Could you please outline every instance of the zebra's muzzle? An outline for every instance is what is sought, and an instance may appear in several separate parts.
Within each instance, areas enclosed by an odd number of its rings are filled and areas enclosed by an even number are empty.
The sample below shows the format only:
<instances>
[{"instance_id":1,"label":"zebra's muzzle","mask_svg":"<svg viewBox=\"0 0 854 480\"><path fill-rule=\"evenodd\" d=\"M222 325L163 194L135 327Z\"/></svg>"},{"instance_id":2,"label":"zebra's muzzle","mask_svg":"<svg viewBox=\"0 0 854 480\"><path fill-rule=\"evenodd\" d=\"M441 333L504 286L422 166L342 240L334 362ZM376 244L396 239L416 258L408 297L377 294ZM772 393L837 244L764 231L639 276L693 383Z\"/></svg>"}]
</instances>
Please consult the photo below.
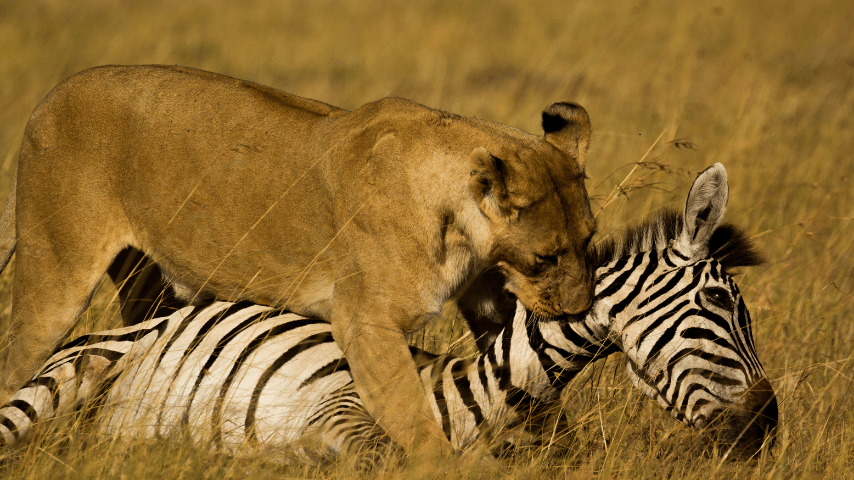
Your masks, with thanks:
<instances>
[{"instance_id":1,"label":"zebra's muzzle","mask_svg":"<svg viewBox=\"0 0 854 480\"><path fill-rule=\"evenodd\" d=\"M779 416L777 399L770 384L767 379L763 378L751 387L744 395L744 402L740 408L736 409L732 407L719 412L705 429L706 438L711 441L725 457L744 460L752 458L759 453L762 448L770 448L774 442Z\"/></svg>"}]
</instances>

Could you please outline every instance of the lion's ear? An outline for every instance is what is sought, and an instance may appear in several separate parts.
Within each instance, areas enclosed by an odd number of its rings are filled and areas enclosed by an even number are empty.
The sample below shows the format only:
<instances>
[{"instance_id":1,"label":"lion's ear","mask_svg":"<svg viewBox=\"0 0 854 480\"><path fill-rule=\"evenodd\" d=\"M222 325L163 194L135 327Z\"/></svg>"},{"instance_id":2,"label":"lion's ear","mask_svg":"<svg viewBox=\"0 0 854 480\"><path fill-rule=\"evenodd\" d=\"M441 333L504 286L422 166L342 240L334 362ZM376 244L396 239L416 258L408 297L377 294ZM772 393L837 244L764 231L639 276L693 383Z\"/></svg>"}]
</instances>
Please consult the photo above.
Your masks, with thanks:
<instances>
[{"instance_id":1,"label":"lion's ear","mask_svg":"<svg viewBox=\"0 0 854 480\"><path fill-rule=\"evenodd\" d=\"M507 175L507 165L500 159L492 155L483 147L477 147L470 155L470 164L471 168L470 185L471 190L482 211L491 219L506 216L510 207L508 193L506 185Z\"/></svg>"},{"instance_id":2,"label":"lion's ear","mask_svg":"<svg viewBox=\"0 0 854 480\"><path fill-rule=\"evenodd\" d=\"M586 162L589 142L591 134L591 125L586 110L578 104L569 102L556 102L549 106L542 114L542 126L545 133L545 140L577 161L579 167L584 168Z\"/></svg>"}]
</instances>

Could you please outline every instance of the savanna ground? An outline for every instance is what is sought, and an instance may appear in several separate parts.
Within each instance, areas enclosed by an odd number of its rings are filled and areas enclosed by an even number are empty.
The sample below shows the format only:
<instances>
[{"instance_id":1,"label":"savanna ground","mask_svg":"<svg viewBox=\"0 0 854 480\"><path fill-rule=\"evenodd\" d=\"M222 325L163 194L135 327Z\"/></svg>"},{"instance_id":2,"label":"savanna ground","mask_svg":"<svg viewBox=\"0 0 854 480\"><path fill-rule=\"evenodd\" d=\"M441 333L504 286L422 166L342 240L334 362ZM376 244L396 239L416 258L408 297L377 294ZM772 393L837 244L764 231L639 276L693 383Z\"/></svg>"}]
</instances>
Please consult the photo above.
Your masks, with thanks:
<instances>
[{"instance_id":1,"label":"savanna ground","mask_svg":"<svg viewBox=\"0 0 854 480\"><path fill-rule=\"evenodd\" d=\"M539 112L553 100L577 100L588 109L595 129L587 181L602 237L662 206L680 207L696 172L717 161L725 163L730 177L729 219L745 227L765 252L769 263L743 272L738 281L753 316L757 350L781 402L781 423L774 453L748 463L722 463L716 458L694 458L679 451L694 436L628 385L618 357L587 371L564 401L577 448L568 458L543 460L542 451L523 455L499 468L473 469L464 464L420 465L374 472L379 477L662 477L846 477L854 459L854 406L852 388L854 333L854 198L854 35L854 4L847 1L586 1L544 2L451 0L430 2L334 1L127 1L3 0L0 13L0 192L8 192L25 123L32 109L55 84L73 73L95 65L157 63L187 65L248 79L350 109L384 96L401 96L456 113L490 119L539 133ZM14 452L0 468L2 478L145 478L346 477L353 473L344 466L272 466L263 455L229 459L175 442L91 442L74 422L57 426ZM463 329L452 314L416 339L433 350L471 351ZM111 286L105 285L77 329L112 327L117 319ZM12 266L0 276L0 316L10 316Z\"/></svg>"}]
</instances>

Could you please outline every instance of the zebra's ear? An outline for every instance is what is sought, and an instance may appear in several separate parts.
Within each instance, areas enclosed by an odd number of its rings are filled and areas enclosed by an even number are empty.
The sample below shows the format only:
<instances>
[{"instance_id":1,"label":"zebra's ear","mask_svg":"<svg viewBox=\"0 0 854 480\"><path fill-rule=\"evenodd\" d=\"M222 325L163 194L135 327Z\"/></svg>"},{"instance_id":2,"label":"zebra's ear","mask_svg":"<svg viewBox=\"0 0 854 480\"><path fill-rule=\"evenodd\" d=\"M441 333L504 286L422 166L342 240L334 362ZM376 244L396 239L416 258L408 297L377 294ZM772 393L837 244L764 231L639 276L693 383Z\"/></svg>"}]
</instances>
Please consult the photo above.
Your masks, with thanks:
<instances>
[{"instance_id":1,"label":"zebra's ear","mask_svg":"<svg viewBox=\"0 0 854 480\"><path fill-rule=\"evenodd\" d=\"M708 246L713 232L722 222L728 202L728 183L726 170L721 163L716 163L699 174L692 186L686 201L682 232L676 246L683 255L693 259L702 258L708 255Z\"/></svg>"}]
</instances>

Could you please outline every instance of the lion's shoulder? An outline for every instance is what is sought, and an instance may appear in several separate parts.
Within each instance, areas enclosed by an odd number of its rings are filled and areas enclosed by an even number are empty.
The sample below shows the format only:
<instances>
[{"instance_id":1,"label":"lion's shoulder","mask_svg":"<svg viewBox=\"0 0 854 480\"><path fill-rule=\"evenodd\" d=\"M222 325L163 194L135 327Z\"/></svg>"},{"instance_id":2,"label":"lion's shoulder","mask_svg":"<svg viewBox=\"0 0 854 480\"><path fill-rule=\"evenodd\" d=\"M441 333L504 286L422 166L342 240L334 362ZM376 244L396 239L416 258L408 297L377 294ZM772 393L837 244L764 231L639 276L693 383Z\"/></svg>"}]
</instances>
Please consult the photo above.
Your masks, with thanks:
<instances>
[{"instance_id":1,"label":"lion's shoulder","mask_svg":"<svg viewBox=\"0 0 854 480\"><path fill-rule=\"evenodd\" d=\"M349 113L357 126L368 128L375 125L381 125L384 129L396 131L396 134L411 135L413 143L425 143L432 139L437 140L450 150L456 151L458 147L467 149L466 154L478 146L485 146L496 151L504 148L517 149L527 146L531 147L542 142L540 137L532 135L517 128L478 118L465 116L429 107L414 101L397 97L385 97L365 104Z\"/></svg>"}]
</instances>

